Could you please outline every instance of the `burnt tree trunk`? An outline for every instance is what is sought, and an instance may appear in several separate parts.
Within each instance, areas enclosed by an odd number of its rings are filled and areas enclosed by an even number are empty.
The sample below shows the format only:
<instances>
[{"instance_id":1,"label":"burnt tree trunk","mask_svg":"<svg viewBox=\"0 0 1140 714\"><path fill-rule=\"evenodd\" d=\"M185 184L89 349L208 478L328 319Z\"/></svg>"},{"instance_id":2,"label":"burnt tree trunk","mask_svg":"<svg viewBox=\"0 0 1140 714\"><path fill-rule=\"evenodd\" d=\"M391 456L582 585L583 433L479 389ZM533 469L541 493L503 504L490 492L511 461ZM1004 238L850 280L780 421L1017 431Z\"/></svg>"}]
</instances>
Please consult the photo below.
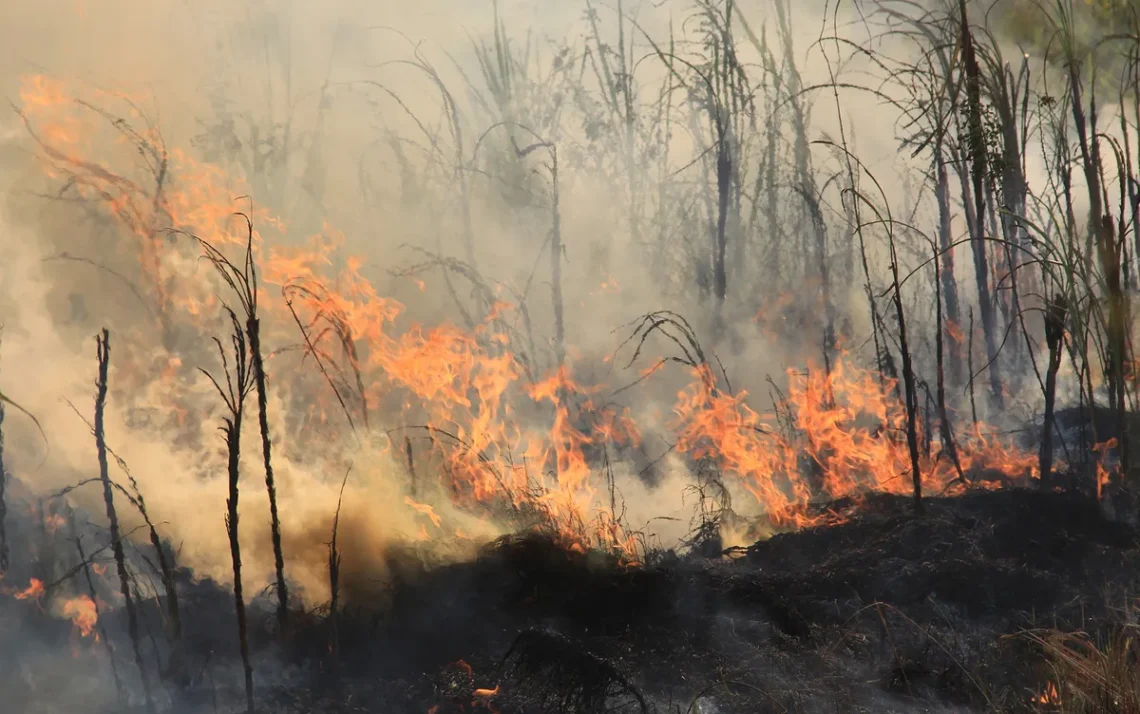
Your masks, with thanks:
<instances>
[{"instance_id":1,"label":"burnt tree trunk","mask_svg":"<svg viewBox=\"0 0 1140 714\"><path fill-rule=\"evenodd\" d=\"M277 593L278 598L277 617L282 634L284 634L288 618L288 591L284 573L283 553L277 497L274 475L271 459L272 450L267 415L267 391L266 378L260 342L260 324L258 318L250 316L246 324L246 330L249 340L253 371L258 403L258 415L265 475L265 481L270 506L272 543L274 555Z\"/></svg>"},{"instance_id":2,"label":"burnt tree trunk","mask_svg":"<svg viewBox=\"0 0 1140 714\"><path fill-rule=\"evenodd\" d=\"M126 567L122 535L114 502L113 487L109 476L108 453L105 438L104 414L108 389L108 376L110 349L108 329L104 328L97 342L98 380L95 406L94 427L100 480L101 480L112 548L128 623L128 631L136 664L139 671L148 711L155 712L149 675L144 664L140 644L139 623L136 605L130 589L130 577Z\"/></svg>"}]
</instances>

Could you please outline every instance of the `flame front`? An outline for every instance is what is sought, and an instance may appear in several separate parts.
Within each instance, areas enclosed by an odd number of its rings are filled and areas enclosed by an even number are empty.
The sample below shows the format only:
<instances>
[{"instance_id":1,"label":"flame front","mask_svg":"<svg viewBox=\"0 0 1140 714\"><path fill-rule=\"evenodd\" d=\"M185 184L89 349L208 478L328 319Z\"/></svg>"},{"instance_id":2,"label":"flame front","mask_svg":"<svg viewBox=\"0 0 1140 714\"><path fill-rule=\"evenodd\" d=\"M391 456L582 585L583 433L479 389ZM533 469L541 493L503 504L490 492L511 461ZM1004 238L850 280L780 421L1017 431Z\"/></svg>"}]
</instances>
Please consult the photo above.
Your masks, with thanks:
<instances>
[{"instance_id":1,"label":"flame front","mask_svg":"<svg viewBox=\"0 0 1140 714\"><path fill-rule=\"evenodd\" d=\"M802 509L814 500L851 497L871 491L904 494L912 488L910 457L902 435L906 427L906 412L893 397L894 383L851 365L847 358L840 358L829 371L810 368L805 374L789 370L789 393L783 405L791 418L792 436L785 435L775 416L762 416L745 404L746 392L732 395L717 389L715 377L707 366L695 368L692 384L678 395L677 413L680 437L677 448L697 458L713 459L723 471L738 476L746 489L761 503L775 524L804 526L820 521L806 516ZM980 425L959 451L963 473L989 469L1019 480L1036 477L1037 456L1003 443ZM919 460L924 488L937 493L946 490L960 476L951 459L937 455L941 445L935 440L930 454Z\"/></svg>"},{"instance_id":2,"label":"flame front","mask_svg":"<svg viewBox=\"0 0 1140 714\"><path fill-rule=\"evenodd\" d=\"M417 487L404 503L421 518L415 538L462 532L459 524L446 523L444 504L485 517L501 512L539 514L572 549L603 548L636 560L637 541L615 513L603 470L612 448L635 447L642 441L641 428L628 408L609 403L607 385L583 382L573 356L544 375L513 348L510 326L519 319L518 306L488 299L472 330L449 324L407 324L405 305L381 294L361 273L365 259L343 253L345 238L328 225L304 247L281 247L260 232L283 232L285 224L251 201L252 233L235 230L233 196L246 192L245 182L164 144L155 130L122 129L140 116L129 102L119 132L146 158L144 176L132 178L93 151L93 118L103 116L59 82L39 76L27 78L20 93L24 114L50 176L62 176L116 221L139 260L149 300L166 343L175 344L176 326L208 336L218 313L219 282L197 270L200 246L189 233L221 249L237 249L249 238L254 262L261 268L262 341L295 345L300 330L307 369L278 387L285 398L306 404L289 448L335 461L342 454L333 446L349 432L378 436L361 442L390 450L398 434ZM808 504L875 491L905 493L911 486L909 454L902 438L906 419L891 381L856 366L854 358L844 354L828 369L790 370L788 397L777 407L788 419L758 413L747 402L748 394L720 388L711 366L698 365L673 405L675 450L691 460L708 460L756 499L758 509L779 527L803 526L828 516L807 516ZM926 490L938 493L962 480L958 472L996 471L1016 481L1036 476L1036 456L1011 447L980 425L958 446L958 465L944 455L936 437L919 464ZM197 411L192 364L171 347L148 363L119 364L128 392L168 405L168 425L182 430ZM786 304L781 298L757 319L767 325L784 316ZM599 292L619 292L617 281L607 274ZM665 359L641 371L643 380L662 370ZM154 343L151 330L141 328L131 339ZM352 428L334 426L340 412Z\"/></svg>"}]
</instances>

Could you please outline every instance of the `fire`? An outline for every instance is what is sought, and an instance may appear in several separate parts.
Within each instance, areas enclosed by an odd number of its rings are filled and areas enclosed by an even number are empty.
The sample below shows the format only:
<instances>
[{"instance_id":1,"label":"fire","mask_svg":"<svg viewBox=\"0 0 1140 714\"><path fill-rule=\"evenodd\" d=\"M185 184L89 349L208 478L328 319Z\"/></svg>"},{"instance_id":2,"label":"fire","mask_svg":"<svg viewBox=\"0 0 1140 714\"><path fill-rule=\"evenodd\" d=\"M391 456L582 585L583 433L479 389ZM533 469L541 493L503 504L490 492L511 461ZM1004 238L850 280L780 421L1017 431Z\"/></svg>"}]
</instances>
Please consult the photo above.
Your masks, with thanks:
<instances>
[{"instance_id":1,"label":"fire","mask_svg":"<svg viewBox=\"0 0 1140 714\"><path fill-rule=\"evenodd\" d=\"M904 433L906 415L893 398L894 382L883 383L869 371L858 369L842 358L829 371L812 369L803 374L788 371L790 385L786 405L793 421L794 435L782 435L775 416L762 416L747 405L745 391L734 395L718 390L715 377L707 365L695 369L691 385L680 393L675 410L680 437L676 448L694 457L714 459L723 471L737 476L777 525L809 525L816 522L802 514L803 507L822 498L835 499L873 491L904 494L911 490L910 459L905 442L896 435ZM963 470L990 468L1013 477L1036 477L1036 456L1000 442L979 428L959 452ZM949 459L923 458L920 464L925 490L939 492L954 482L958 474Z\"/></svg>"},{"instance_id":2,"label":"fire","mask_svg":"<svg viewBox=\"0 0 1140 714\"><path fill-rule=\"evenodd\" d=\"M1095 444L1091 449L1097 454L1096 465L1096 490L1098 501L1102 498L1105 490L1111 481L1113 474L1105 465L1106 457L1108 452L1117 447L1117 438L1111 438L1109 440Z\"/></svg>"},{"instance_id":3,"label":"fire","mask_svg":"<svg viewBox=\"0 0 1140 714\"><path fill-rule=\"evenodd\" d=\"M1032 703L1047 705L1061 705L1061 700L1060 693L1055 683L1050 680L1040 693L1031 698Z\"/></svg>"},{"instance_id":4,"label":"fire","mask_svg":"<svg viewBox=\"0 0 1140 714\"><path fill-rule=\"evenodd\" d=\"M621 293L621 287L616 278L608 273L606 273L605 278L601 284L596 294L612 294L616 295Z\"/></svg>"},{"instance_id":5,"label":"fire","mask_svg":"<svg viewBox=\"0 0 1140 714\"><path fill-rule=\"evenodd\" d=\"M167 365L161 375L161 379L166 380L172 379L178 372L182 365L182 360L175 356L170 356L167 361Z\"/></svg>"},{"instance_id":6,"label":"fire","mask_svg":"<svg viewBox=\"0 0 1140 714\"><path fill-rule=\"evenodd\" d=\"M69 104L73 101L68 94L63 83L40 75L32 75L25 77L19 92L20 101L26 112L35 109L56 107Z\"/></svg>"},{"instance_id":7,"label":"fire","mask_svg":"<svg viewBox=\"0 0 1140 714\"><path fill-rule=\"evenodd\" d=\"M188 326L208 335L219 311L220 281L199 271L200 248L187 233L236 254L248 239L260 276L263 344L301 345L303 365L321 364L278 383L284 395L304 402L294 447L334 462L339 414L359 432L390 433L398 425L430 444L427 472L438 475L404 501L439 533L465 537L458 528L443 528L439 505L446 502L488 519L503 509L541 514L566 547L581 551L599 547L637 561L638 542L613 512L600 468L612 447L637 447L643 435L629 410L603 400L607 386L581 380L572 347L559 367L545 373L515 352L507 325L520 322L521 309L498 299L470 330L451 324L407 324L405 305L384 295L363 275L364 258L344 253L345 236L327 224L304 245L283 247L271 237L285 230L284 223L252 200L236 204L232 197L249 193L245 180L165 145L155 129L125 130L116 122L116 137L147 158L145 171L90 150L97 112L78 98L79 90L38 75L26 79L20 93L23 108L49 174L62 177L117 222L124 242L141 265L144 291L164 331ZM710 366L697 367L673 404L675 450L691 459L707 459L749 492L774 523L790 527L818 521L805 515L807 504L878 490L902 494L910 489L910 459L901 438L906 419L893 387L844 356L829 368L790 374L786 411L792 420L789 434L774 415L760 415L747 403L747 393L722 391ZM186 427L200 410L178 354L164 354L121 370L120 384L163 402L172 423ZM1014 479L1035 476L1036 455L1019 452L980 426L958 446L962 470L996 470ZM919 464L926 489L937 493L958 480L952 460L929 455ZM784 323L792 296L782 296L756 315L764 330ZM661 358L640 372L644 381L668 364ZM255 227L250 235L234 211L247 211ZM620 292L616 279L606 275L600 292ZM122 113L149 127L129 102ZM417 537L426 541L434 535L420 522ZM153 335L141 329L137 339L153 346ZM122 97L106 91L96 95L111 102Z\"/></svg>"},{"instance_id":8,"label":"fire","mask_svg":"<svg viewBox=\"0 0 1140 714\"><path fill-rule=\"evenodd\" d=\"M947 319L944 323L946 333L955 343L960 345L965 343L965 335L961 328L953 321Z\"/></svg>"},{"instance_id":9,"label":"fire","mask_svg":"<svg viewBox=\"0 0 1140 714\"><path fill-rule=\"evenodd\" d=\"M87 638L93 635L98 638L94 631L98 621L98 610L95 602L87 595L82 595L66 600L62 604L62 613L71 620L76 630L82 637Z\"/></svg>"},{"instance_id":10,"label":"fire","mask_svg":"<svg viewBox=\"0 0 1140 714\"><path fill-rule=\"evenodd\" d=\"M417 503L410 496L405 498L405 503L419 513L429 518L435 527L440 527L441 523L441 518L435 511L432 506L425 504Z\"/></svg>"},{"instance_id":11,"label":"fire","mask_svg":"<svg viewBox=\"0 0 1140 714\"><path fill-rule=\"evenodd\" d=\"M341 353L362 387L361 404L373 405L395 391L415 397L404 401L404 412L415 412L431 438L435 456L442 461L451 483L445 485L459 505L485 505L503 501L513 506L532 500L562 526L568 541L586 537L607 544L626 539L608 525L596 527L593 533L571 533L572 524L588 522L593 504L592 470L585 450L612 440L624 441L637 438L635 428L626 416L594 407L587 396L600 390L577 385L564 367L527 389L530 402L550 405L554 414L548 430L520 429L515 423L518 396L514 389L524 372L505 338L494 326L514 308L505 302L494 303L484 321L470 333L448 324L429 327L414 325L397 334L392 328L405 306L379 296L359 272L362 261L349 258L336 280L321 279L318 268L329 263L329 254L342 240L331 232L325 240L314 240L311 251L273 252L266 280L281 285L293 306L313 329L312 349L327 355ZM407 499L407 504L439 525L434 509ZM574 419L592 424L589 432L580 430ZM542 493L534 499L532 488L537 485Z\"/></svg>"},{"instance_id":12,"label":"fire","mask_svg":"<svg viewBox=\"0 0 1140 714\"><path fill-rule=\"evenodd\" d=\"M15 599L20 600L35 599L37 600L43 597L45 593L45 587L43 582L36 578L31 578L27 588L14 594Z\"/></svg>"},{"instance_id":13,"label":"fire","mask_svg":"<svg viewBox=\"0 0 1140 714\"><path fill-rule=\"evenodd\" d=\"M66 520L60 514L47 514L44 518L44 524L45 528L49 534L54 534L66 525Z\"/></svg>"},{"instance_id":14,"label":"fire","mask_svg":"<svg viewBox=\"0 0 1140 714\"><path fill-rule=\"evenodd\" d=\"M499 686L497 685L493 688L482 688L474 687L476 679L473 668L464 660L459 660L449 665L459 670L473 689L471 691L474 698L472 705L476 707L484 705L489 707L494 711L493 706L487 701L499 695ZM436 709L435 706L429 713Z\"/></svg>"}]
</instances>

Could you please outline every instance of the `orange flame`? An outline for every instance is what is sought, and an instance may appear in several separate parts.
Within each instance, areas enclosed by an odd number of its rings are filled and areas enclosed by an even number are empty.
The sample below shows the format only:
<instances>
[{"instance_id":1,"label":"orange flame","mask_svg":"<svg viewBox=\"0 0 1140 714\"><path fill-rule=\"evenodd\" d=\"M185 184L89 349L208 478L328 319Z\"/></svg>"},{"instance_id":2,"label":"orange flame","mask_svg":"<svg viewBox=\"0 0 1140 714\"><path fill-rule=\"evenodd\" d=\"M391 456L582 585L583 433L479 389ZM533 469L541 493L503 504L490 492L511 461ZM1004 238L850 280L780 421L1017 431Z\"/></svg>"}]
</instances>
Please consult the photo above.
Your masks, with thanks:
<instances>
[{"instance_id":1,"label":"orange flame","mask_svg":"<svg viewBox=\"0 0 1140 714\"><path fill-rule=\"evenodd\" d=\"M49 534L54 534L66 524L66 520L60 514L47 514L44 518L44 522L45 528Z\"/></svg>"},{"instance_id":2,"label":"orange flame","mask_svg":"<svg viewBox=\"0 0 1140 714\"><path fill-rule=\"evenodd\" d=\"M1097 455L1096 466L1096 491L1098 500L1102 499L1106 488L1110 484L1113 474L1105 465L1106 456L1109 451L1117 447L1117 440L1115 437L1106 441L1095 444L1092 449Z\"/></svg>"},{"instance_id":3,"label":"orange flame","mask_svg":"<svg viewBox=\"0 0 1140 714\"><path fill-rule=\"evenodd\" d=\"M43 597L45 593L45 587L43 582L36 578L31 578L29 586L25 589L14 594L15 599L20 600L35 599L39 599Z\"/></svg>"},{"instance_id":4,"label":"orange flame","mask_svg":"<svg viewBox=\"0 0 1140 714\"><path fill-rule=\"evenodd\" d=\"M1060 693L1055 683L1051 681L1046 684L1042 691L1030 699L1034 703L1048 705L1057 705L1061 704L1061 700Z\"/></svg>"},{"instance_id":5,"label":"orange flame","mask_svg":"<svg viewBox=\"0 0 1140 714\"><path fill-rule=\"evenodd\" d=\"M98 620L98 611L95 602L87 595L81 595L75 598L65 600L62 605L62 613L71 620L76 631L85 638L93 636Z\"/></svg>"},{"instance_id":6,"label":"orange flame","mask_svg":"<svg viewBox=\"0 0 1140 714\"><path fill-rule=\"evenodd\" d=\"M598 546L636 560L637 541L599 500L599 456L613 445L638 445L642 435L628 410L599 402L600 387L575 380L573 358L551 374L532 374L533 365L514 354L506 323L518 314L512 305L497 301L472 331L452 325L404 325L405 305L380 294L362 274L364 259L343 253L344 236L328 224L302 248L273 246L262 231L284 231L284 223L251 201L253 259L262 269L262 284L282 290L285 300L263 299L263 341L297 342L297 324L305 331L305 358L332 364L349 391L345 410L370 426L376 414L422 426L431 443L431 456L444 475L443 492L460 508L527 504L547 516L564 545L579 552ZM841 357L831 369L789 374L788 410L793 433L784 434L776 417L757 413L747 404L745 391L733 395L720 389L711 368L699 366L673 405L678 451L693 459L710 459L752 494L774 523L791 527L819 521L804 514L809 503L879 490L901 494L910 488L910 457L900 437L906 421L889 384ZM200 246L185 237L190 233L221 249L240 249L246 238L244 222L235 224L233 196L249 193L243 180L174 148L167 150L155 130L143 129L129 135L139 150L161 158L162 176L138 176L86 147L91 107L73 99L73 87L39 76L26 78L19 95L50 175L67 177L80 193L115 219L140 260L147 294L157 306L161 323L202 327L218 315L218 282L197 271ZM131 369L119 368L129 388L161 384L171 420L185 426L201 410L189 400L191 387L176 378L183 364L177 355L165 355ZM958 449L963 470L995 469L1012 478L1034 478L1037 456L1016 450L979 426ZM308 445L334 443L338 408L324 383L304 394L308 405L298 437ZM957 480L951 460L924 456L920 465L926 490L938 492ZM755 320L766 330L784 324L794 297L788 294L759 311ZM446 534L435 506L407 498L405 503ZM282 390L309 389L309 378L299 372ZM612 276L605 276L602 293L621 290ZM667 364L661 359L640 374L644 380ZM423 522L416 537L431 538ZM122 96L104 92L98 96L112 101ZM129 103L125 115L139 116Z\"/></svg>"},{"instance_id":7,"label":"orange flame","mask_svg":"<svg viewBox=\"0 0 1140 714\"><path fill-rule=\"evenodd\" d=\"M410 496L405 497L405 503L419 513L429 518L436 527L440 527L441 522L441 518L435 511L432 506L415 502Z\"/></svg>"},{"instance_id":8,"label":"orange flame","mask_svg":"<svg viewBox=\"0 0 1140 714\"><path fill-rule=\"evenodd\" d=\"M790 384L786 407L790 413L796 435L783 437L775 417L763 417L745 404L746 392L731 395L717 389L715 376L706 365L695 369L692 384L680 393L675 409L680 437L676 448L696 458L712 458L724 471L737 476L778 525L808 525L815 522L801 512L811 501L852 497L871 490L905 494L911 487L909 454L904 441L897 436L905 431L906 414L892 399L893 383L882 384L874 374L851 366L845 359L838 359L830 372L814 369L802 374L788 371ZM963 470L993 468L1013 477L1036 477L1036 456L1000 442L979 428L966 448L959 448ZM925 490L942 491L958 476L949 459L922 458L920 464Z\"/></svg>"}]
</instances>

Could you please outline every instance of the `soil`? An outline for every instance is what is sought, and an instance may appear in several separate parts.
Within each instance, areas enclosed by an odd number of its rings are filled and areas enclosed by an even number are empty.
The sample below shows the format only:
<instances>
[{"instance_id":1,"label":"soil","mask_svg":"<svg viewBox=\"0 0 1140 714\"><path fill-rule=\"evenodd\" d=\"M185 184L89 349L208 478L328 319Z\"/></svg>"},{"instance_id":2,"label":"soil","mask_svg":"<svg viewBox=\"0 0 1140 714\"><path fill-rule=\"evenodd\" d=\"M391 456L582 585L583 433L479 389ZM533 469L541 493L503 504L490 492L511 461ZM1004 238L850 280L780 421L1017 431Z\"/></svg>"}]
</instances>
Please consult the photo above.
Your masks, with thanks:
<instances>
[{"instance_id":1,"label":"soil","mask_svg":"<svg viewBox=\"0 0 1140 714\"><path fill-rule=\"evenodd\" d=\"M1106 520L1094 499L1074 492L1009 489L925 500L925 514L916 517L910 498L876 495L861 503L831 504L852 514L841 524L780 534L746 548L700 556L661 552L634 568L600 553L568 552L540 533L501 539L472 561L431 566L413 547L389 552L386 590L345 586L337 619L339 648L333 649L328 611L296 612L286 638L277 636L271 593L259 596L250 606L257 703L261 712L413 714L638 711L665 713L1032 711L1049 674L1040 654L1022 635L1032 627L1107 632L1138 583L1140 535L1128 524ZM229 589L182 571L180 589L185 637L179 653L161 652L164 710L197 714L242 710L241 679ZM0 637L38 645L0 649L0 682L10 703L41 701L48 685L28 679L28 652L67 652L71 624L22 601L4 606L22 618L0 617ZM113 611L103 617L122 672L134 673L122 612ZM161 642L160 604L143 604L144 641ZM131 711L125 704L104 711Z\"/></svg>"},{"instance_id":2,"label":"soil","mask_svg":"<svg viewBox=\"0 0 1140 714\"><path fill-rule=\"evenodd\" d=\"M1093 631L1111 626L1124 599L1136 586L1138 534L1128 525L1104 520L1096 502L1077 494L1004 489L926 500L926 514L914 517L910 498L875 496L860 505L847 523L777 535L741 551L713 559L664 554L643 567L627 568L599 555L568 553L541 536L514 537L492 545L477 561L428 570L405 569L383 620L343 642L340 678L327 690L283 687L277 694L308 711L449 712L489 706L471 690L500 688L490 705L503 712L584 710L556 706L567 692L609 687L608 710L673 712L998 711L1032 710L1031 700L1047 681L1041 657L1019 633L1040 627ZM372 675L369 686L384 703L380 708L344 709L344 699ZM592 661L586 681L551 682L550 671L578 671L566 659ZM521 633L533 642L520 669L517 652L504 659ZM474 675L455 676L455 661L471 665Z\"/></svg>"}]
</instances>

